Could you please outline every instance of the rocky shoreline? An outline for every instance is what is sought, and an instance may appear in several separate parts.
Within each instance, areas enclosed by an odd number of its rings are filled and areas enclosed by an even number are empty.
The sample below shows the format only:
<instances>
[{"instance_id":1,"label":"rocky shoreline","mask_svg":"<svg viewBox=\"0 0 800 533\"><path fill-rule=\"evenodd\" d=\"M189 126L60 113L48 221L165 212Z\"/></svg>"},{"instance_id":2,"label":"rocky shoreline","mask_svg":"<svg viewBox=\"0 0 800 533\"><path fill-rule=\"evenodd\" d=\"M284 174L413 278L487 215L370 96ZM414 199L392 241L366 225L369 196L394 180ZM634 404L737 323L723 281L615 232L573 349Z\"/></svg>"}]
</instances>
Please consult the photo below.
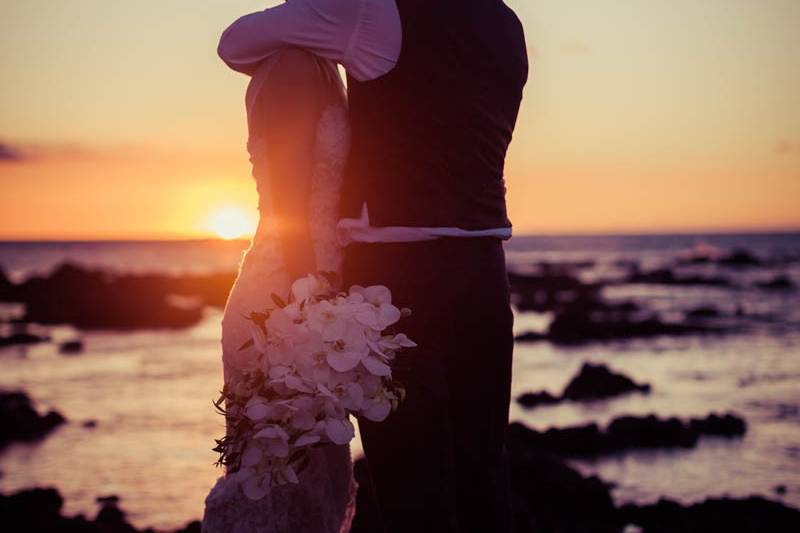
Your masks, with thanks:
<instances>
[{"instance_id":1,"label":"rocky shoreline","mask_svg":"<svg viewBox=\"0 0 800 533\"><path fill-rule=\"evenodd\" d=\"M666 498L645 504L616 504L612 496L614 484L597 476L586 476L569 464L572 459L603 458L651 449L691 449L709 438L740 439L748 430L748 421L735 412L705 412L699 417L684 419L647 416L615 416L607 425L589 424L537 430L515 422L508 426L508 444L512 466L514 533L585 532L800 531L800 510L760 495L741 498L713 497L688 505ZM719 300L690 302L675 316L645 301L629 298L631 291L613 292L620 287L635 286L649 290L707 290L730 295L745 288L760 296L778 298L797 289L794 281L778 272L741 279L736 273L756 273L766 262L742 249L720 257L688 257L667 266L643 268L637 261L618 265L621 275L615 279L580 275L595 263L539 263L535 269L508 274L516 308L550 316L546 330L523 333L517 340L568 345L666 336L735 335L747 325L749 311ZM112 273L64 263L49 274L14 283L0 271L0 302L22 303L23 313L0 324L0 346L27 346L59 339L51 325L69 324L80 330L178 329L199 323L207 306L223 307L236 273L179 276ZM0 521L8 531L29 531L127 533L156 532L150 528L140 530L128 523L123 502L116 496L100 495L95 516L63 516L63 499L55 487L40 487L0 496ZM531 391L516 399L526 409L569 402L581 403L603 401L626 395L651 394L651 384L627 376L603 364L586 362L559 392ZM57 411L42 412L24 391L0 392L0 450L12 443L31 443L48 436L67 420ZM363 458L354 464L360 485L357 516L352 533L374 533L376 508L368 488L367 465ZM84 348L79 338L57 344L61 354L78 354ZM200 523L194 519L178 531L182 533L200 532ZM710 270L692 273L692 266L711 266ZM95 420L81 422L87 429L96 425Z\"/></svg>"},{"instance_id":2,"label":"rocky shoreline","mask_svg":"<svg viewBox=\"0 0 800 533\"><path fill-rule=\"evenodd\" d=\"M508 272L513 302L519 310L553 314L553 319L545 332L525 332L518 336L517 341L528 342L545 340L559 344L567 344L670 335L727 334L732 331L728 319L732 318L714 307L686 311L683 321L668 320L630 300L610 302L602 294L606 287L641 284L650 285L707 287L734 290L742 288L725 275L682 274L677 271L681 266L711 263L721 268L737 271L763 265L763 261L743 249L716 259L702 257L684 260L667 267L644 270L636 262L622 265L626 273L621 278L583 281L577 272L595 266L593 262L535 264L531 272ZM174 275L121 273L89 268L65 261L46 276L33 276L19 283L12 282L0 268L0 302L24 304L24 314L15 322L47 325L68 324L83 330L130 330L148 328L186 328L201 321L204 306L223 307L237 272ZM776 275L771 279L755 282L752 287L771 292L797 290L795 284L786 275ZM0 346L44 342L48 339L21 332L0 337Z\"/></svg>"},{"instance_id":3,"label":"rocky shoreline","mask_svg":"<svg viewBox=\"0 0 800 533\"><path fill-rule=\"evenodd\" d=\"M660 447L693 447L703 435L739 437L747 430L745 421L734 414L712 415L683 422L677 419L662 420L655 417L617 417L603 431L595 424L570 428L552 428L542 433L515 422L509 425L507 437L512 476L513 513L514 533L599 532L682 532L686 531L775 532L800 530L800 510L760 496L744 498L712 498L687 506L666 498L646 505L628 504L616 506L611 495L614 485L595 476L584 476L566 462L565 458L593 456ZM157 533L151 528L137 529L129 523L116 495L98 497L99 510L92 520L83 515L67 516L62 515L63 498L55 487L38 487L0 496L0 522L15 531L44 531L58 533ZM15 434L3 436L4 442L40 440L65 419L54 410L42 416L34 409L30 398L23 392L7 392L0 395L0 427ZM587 363L565 389L577 399L604 397L609 390L597 385L603 381L620 384L629 391L643 388L602 366ZM363 458L356 461L354 468L359 487L356 517L352 533L371 533L376 531L376 506L370 489L367 463ZM200 522L194 519L174 533L200 533Z\"/></svg>"},{"instance_id":4,"label":"rocky shoreline","mask_svg":"<svg viewBox=\"0 0 800 533\"><path fill-rule=\"evenodd\" d=\"M554 396L546 391L531 392L523 394L516 401L524 407L529 409L540 405L552 405L567 401L579 401L583 402L609 398L632 392L650 393L651 385L646 383L638 384L628 377L610 370L606 365L584 362L578 374L571 379L560 396Z\"/></svg>"},{"instance_id":5,"label":"rocky shoreline","mask_svg":"<svg viewBox=\"0 0 800 533\"><path fill-rule=\"evenodd\" d=\"M0 302L12 302L24 304L25 312L18 322L44 324L68 324L83 330L128 330L148 328L181 328L194 325L201 320L204 305L223 307L236 273L173 276L157 274L119 274L101 270L94 270L64 262L46 277L34 276L18 284L12 283L0 270Z\"/></svg>"},{"instance_id":6,"label":"rocky shoreline","mask_svg":"<svg viewBox=\"0 0 800 533\"><path fill-rule=\"evenodd\" d=\"M26 393L19 391L0 391L0 451L13 442L33 442L44 438L57 427L66 422L64 416L54 409L41 416L34 408L32 401Z\"/></svg>"},{"instance_id":7,"label":"rocky shoreline","mask_svg":"<svg viewBox=\"0 0 800 533\"><path fill-rule=\"evenodd\" d=\"M790 533L800 530L800 510L760 496L741 498L711 498L687 506L668 498L644 505L630 504L616 506L611 496L612 485L595 476L584 476L555 454L533 447L514 431L509 432L509 449L512 468L513 533L566 533L643 531L649 533L709 532L714 531L757 533L765 532ZM153 528L137 529L129 523L115 496L98 498L99 510L92 520L81 514L71 517L62 516L63 498L55 488L36 488L0 496L0 522L13 531L45 531L55 533L156 533ZM379 530L376 524L376 507L369 490L366 462L362 459L355 462L355 473L360 485L357 500L358 509L351 533L373 533ZM194 519L174 533L200 533L200 522Z\"/></svg>"}]
</instances>

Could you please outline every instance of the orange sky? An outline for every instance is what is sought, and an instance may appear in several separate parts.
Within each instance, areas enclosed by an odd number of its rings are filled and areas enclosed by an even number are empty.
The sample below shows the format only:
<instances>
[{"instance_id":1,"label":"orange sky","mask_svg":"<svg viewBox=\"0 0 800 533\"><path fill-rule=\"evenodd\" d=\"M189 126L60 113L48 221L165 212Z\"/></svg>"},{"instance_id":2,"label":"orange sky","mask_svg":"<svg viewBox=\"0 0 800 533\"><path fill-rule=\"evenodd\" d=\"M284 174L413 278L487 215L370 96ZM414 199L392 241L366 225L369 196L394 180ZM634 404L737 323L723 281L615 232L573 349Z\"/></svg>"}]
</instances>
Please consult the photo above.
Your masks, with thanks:
<instances>
[{"instance_id":1,"label":"orange sky","mask_svg":"<svg viewBox=\"0 0 800 533\"><path fill-rule=\"evenodd\" d=\"M626 2L562 0L510 0L526 27L532 71L507 167L509 209L516 233L607 232L800 229L800 38L800 2L793 0L630 0ZM214 54L219 33L233 17L271 4L246 0L172 0L168 2L28 1L0 3L0 67L3 73L3 96L0 100L0 238L166 238L199 236L208 231L208 219L220 206L236 206L254 218L256 199L246 152L243 94L247 78L227 70Z\"/></svg>"}]
</instances>

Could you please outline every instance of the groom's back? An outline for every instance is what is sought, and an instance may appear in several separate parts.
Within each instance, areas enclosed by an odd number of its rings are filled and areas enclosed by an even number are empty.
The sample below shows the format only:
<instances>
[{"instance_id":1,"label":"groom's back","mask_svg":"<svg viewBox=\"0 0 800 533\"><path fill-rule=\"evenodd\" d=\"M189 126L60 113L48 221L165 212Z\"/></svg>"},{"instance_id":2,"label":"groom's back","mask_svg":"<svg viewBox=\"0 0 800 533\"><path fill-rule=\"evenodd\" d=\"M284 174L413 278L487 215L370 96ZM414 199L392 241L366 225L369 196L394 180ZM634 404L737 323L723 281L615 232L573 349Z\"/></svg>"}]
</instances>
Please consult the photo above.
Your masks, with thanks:
<instances>
[{"instance_id":1,"label":"groom's back","mask_svg":"<svg viewBox=\"0 0 800 533\"><path fill-rule=\"evenodd\" d=\"M362 202L368 202L371 224L378 226L437 226L484 229L508 226L505 207L503 169L506 152L516 120L528 69L523 31L518 19L500 0L397 0L403 28L403 43L397 66L386 75L368 82L349 81L353 143L345 184L343 207L345 216L358 216Z\"/></svg>"}]
</instances>

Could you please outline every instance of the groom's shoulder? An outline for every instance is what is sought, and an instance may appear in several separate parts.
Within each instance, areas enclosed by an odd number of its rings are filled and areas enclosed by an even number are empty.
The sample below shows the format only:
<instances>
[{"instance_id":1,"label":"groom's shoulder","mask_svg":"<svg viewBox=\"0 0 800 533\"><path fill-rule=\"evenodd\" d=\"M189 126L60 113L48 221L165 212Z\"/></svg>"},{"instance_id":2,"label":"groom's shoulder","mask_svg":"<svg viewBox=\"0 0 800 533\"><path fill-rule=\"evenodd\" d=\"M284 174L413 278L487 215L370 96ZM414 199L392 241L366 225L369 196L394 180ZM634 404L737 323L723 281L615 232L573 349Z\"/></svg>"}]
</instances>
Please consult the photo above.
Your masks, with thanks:
<instances>
[{"instance_id":1,"label":"groom's shoulder","mask_svg":"<svg viewBox=\"0 0 800 533\"><path fill-rule=\"evenodd\" d=\"M484 13L481 19L486 30L490 32L489 39L502 64L507 72L512 73L524 83L528 74L528 62L526 42L523 24L513 9L501 1L481 3L492 13Z\"/></svg>"},{"instance_id":2,"label":"groom's shoulder","mask_svg":"<svg viewBox=\"0 0 800 533\"><path fill-rule=\"evenodd\" d=\"M511 31L515 37L524 38L524 29L521 21L514 10L509 6L503 2L499 2L499 8L505 20L507 27L506 29Z\"/></svg>"},{"instance_id":3,"label":"groom's shoulder","mask_svg":"<svg viewBox=\"0 0 800 533\"><path fill-rule=\"evenodd\" d=\"M510 40L518 40L524 38L523 25L513 9L501 1L481 1L468 4L468 7L463 8L469 10L471 14L470 19L471 23L481 26L484 30L489 31L502 36Z\"/></svg>"}]
</instances>

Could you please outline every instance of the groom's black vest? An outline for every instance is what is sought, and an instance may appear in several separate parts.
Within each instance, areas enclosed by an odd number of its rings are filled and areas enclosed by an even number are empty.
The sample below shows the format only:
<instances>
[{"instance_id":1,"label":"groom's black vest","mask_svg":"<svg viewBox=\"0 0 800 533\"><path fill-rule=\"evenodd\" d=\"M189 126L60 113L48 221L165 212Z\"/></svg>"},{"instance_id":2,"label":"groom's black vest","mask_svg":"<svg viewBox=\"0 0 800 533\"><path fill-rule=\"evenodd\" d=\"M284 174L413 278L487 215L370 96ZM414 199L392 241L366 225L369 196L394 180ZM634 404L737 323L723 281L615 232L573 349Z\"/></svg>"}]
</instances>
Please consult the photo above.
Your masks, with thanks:
<instances>
[{"instance_id":1,"label":"groom's black vest","mask_svg":"<svg viewBox=\"0 0 800 533\"><path fill-rule=\"evenodd\" d=\"M419 226L482 229L510 226L505 207L504 160L516 120L528 69L523 31L517 16L499 0L396 0L402 24L402 49L395 69L376 79L364 83L348 77L352 137L352 146L345 174L342 195L342 217L358 217L365 201L368 206L372 226Z\"/></svg>"}]
</instances>

